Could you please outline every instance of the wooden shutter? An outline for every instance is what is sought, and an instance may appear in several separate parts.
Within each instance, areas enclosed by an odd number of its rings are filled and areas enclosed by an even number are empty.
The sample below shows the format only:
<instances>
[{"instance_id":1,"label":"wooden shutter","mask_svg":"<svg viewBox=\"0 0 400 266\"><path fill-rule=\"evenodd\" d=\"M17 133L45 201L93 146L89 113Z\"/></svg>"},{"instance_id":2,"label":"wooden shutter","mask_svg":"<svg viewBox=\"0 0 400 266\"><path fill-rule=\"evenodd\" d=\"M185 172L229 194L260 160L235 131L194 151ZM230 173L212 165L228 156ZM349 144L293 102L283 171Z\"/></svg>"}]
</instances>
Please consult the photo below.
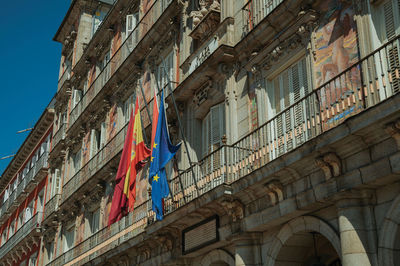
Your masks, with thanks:
<instances>
[{"instance_id":1,"label":"wooden shutter","mask_svg":"<svg viewBox=\"0 0 400 266\"><path fill-rule=\"evenodd\" d=\"M100 148L103 148L106 142L106 122L102 122L101 124L100 139Z\"/></svg>"},{"instance_id":2,"label":"wooden shutter","mask_svg":"<svg viewBox=\"0 0 400 266\"><path fill-rule=\"evenodd\" d=\"M97 145L96 130L94 129L91 130L90 139L90 156L88 157L92 158L97 152Z\"/></svg>"},{"instance_id":3,"label":"wooden shutter","mask_svg":"<svg viewBox=\"0 0 400 266\"><path fill-rule=\"evenodd\" d=\"M127 40L127 44L130 52L131 51L132 51L135 46L137 41L138 41L138 30L135 30L136 27L138 22L139 15L138 13L134 13L134 14L127 15L126 20L126 32L125 30L126 35L125 38L129 40ZM133 33L131 32L136 31Z\"/></svg>"},{"instance_id":4,"label":"wooden shutter","mask_svg":"<svg viewBox=\"0 0 400 266\"><path fill-rule=\"evenodd\" d=\"M383 5L384 23L385 27L386 41L390 41L396 37L396 30L399 26L400 20L399 14L400 10L400 0L395 1L386 1ZM390 76L392 80L392 93L394 94L400 92L400 79L398 78L400 65L399 58L399 50L398 43L396 42L387 46L387 50L388 70Z\"/></svg>"}]
</instances>

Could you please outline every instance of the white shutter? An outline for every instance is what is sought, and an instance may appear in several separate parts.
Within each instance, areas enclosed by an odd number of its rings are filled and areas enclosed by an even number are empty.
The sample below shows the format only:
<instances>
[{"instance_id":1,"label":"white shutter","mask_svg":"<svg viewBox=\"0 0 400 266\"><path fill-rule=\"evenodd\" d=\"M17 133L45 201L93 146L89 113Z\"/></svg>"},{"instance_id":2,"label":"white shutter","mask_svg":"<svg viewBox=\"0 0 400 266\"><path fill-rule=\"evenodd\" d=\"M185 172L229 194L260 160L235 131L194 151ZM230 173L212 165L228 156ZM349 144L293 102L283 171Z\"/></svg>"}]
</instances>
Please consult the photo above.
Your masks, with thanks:
<instances>
[{"instance_id":1,"label":"white shutter","mask_svg":"<svg viewBox=\"0 0 400 266\"><path fill-rule=\"evenodd\" d=\"M94 129L91 130L90 139L90 155L89 155L91 159L97 152L97 149L98 145L96 135L96 130Z\"/></svg>"},{"instance_id":2,"label":"white shutter","mask_svg":"<svg viewBox=\"0 0 400 266\"><path fill-rule=\"evenodd\" d=\"M101 125L100 140L100 149L103 148L106 142L106 122L102 122Z\"/></svg>"},{"instance_id":3,"label":"white shutter","mask_svg":"<svg viewBox=\"0 0 400 266\"><path fill-rule=\"evenodd\" d=\"M383 4L383 8L385 27L385 31L387 40L388 40L392 39L395 35L395 20L393 12L394 8L393 7L392 1L388 1Z\"/></svg>"},{"instance_id":4,"label":"white shutter","mask_svg":"<svg viewBox=\"0 0 400 266\"><path fill-rule=\"evenodd\" d=\"M82 95L82 91L80 90L76 90L75 88L73 95L73 108L78 104L81 99Z\"/></svg>"},{"instance_id":5,"label":"white shutter","mask_svg":"<svg viewBox=\"0 0 400 266\"><path fill-rule=\"evenodd\" d=\"M125 38L129 40L127 42L129 50L130 51L132 51L138 39L138 35L139 31L135 29L137 25L139 16L139 13L135 13L126 16L126 29L125 34L126 32ZM131 32L136 31L133 33Z\"/></svg>"}]
</instances>

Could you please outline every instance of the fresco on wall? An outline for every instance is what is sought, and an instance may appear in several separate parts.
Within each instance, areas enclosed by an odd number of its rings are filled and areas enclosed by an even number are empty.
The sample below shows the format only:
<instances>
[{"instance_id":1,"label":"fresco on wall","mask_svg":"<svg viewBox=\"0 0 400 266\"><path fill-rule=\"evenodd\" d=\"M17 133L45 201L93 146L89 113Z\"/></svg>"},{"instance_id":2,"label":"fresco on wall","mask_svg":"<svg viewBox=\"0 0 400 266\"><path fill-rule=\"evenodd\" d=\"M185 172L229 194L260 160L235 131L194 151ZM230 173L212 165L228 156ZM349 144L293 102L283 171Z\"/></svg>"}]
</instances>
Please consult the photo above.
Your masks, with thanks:
<instances>
[{"instance_id":1,"label":"fresco on wall","mask_svg":"<svg viewBox=\"0 0 400 266\"><path fill-rule=\"evenodd\" d=\"M323 120L325 129L329 128L352 113L356 112L359 107L355 106L346 110L335 110L329 111L333 103L337 103L348 96L360 86L360 70L356 67L339 78L330 81L335 77L350 67L359 60L356 23L354 19L354 12L350 3L346 1L336 0L330 0L328 1L323 1L319 8L323 15L319 26L315 33L315 44L314 67L315 87L318 88L324 84L324 88L319 93L321 108L326 113L322 119Z\"/></svg>"},{"instance_id":2,"label":"fresco on wall","mask_svg":"<svg viewBox=\"0 0 400 266\"><path fill-rule=\"evenodd\" d=\"M116 33L112 41L111 52L111 75L115 72L118 66L118 62L120 61L121 53L122 52L117 52L119 53L115 55L116 52L120 50L117 50L120 48L122 39L121 32L121 26L119 23L117 26Z\"/></svg>"},{"instance_id":3,"label":"fresco on wall","mask_svg":"<svg viewBox=\"0 0 400 266\"><path fill-rule=\"evenodd\" d=\"M142 0L142 4L141 7L139 20L141 21L140 24L141 24L140 27L141 28L140 33L140 38L142 38L147 32L151 27L153 23L153 19L150 13L148 14L146 14L151 8L154 2L154 0Z\"/></svg>"},{"instance_id":4,"label":"fresco on wall","mask_svg":"<svg viewBox=\"0 0 400 266\"><path fill-rule=\"evenodd\" d=\"M83 159L82 165L86 164L89 160L90 156L90 132L89 132L87 133L86 133L83 139L82 154L82 161Z\"/></svg>"},{"instance_id":5,"label":"fresco on wall","mask_svg":"<svg viewBox=\"0 0 400 266\"><path fill-rule=\"evenodd\" d=\"M109 121L107 129L107 140L109 140L114 137L117 131L117 106L115 103L111 108L110 112L109 113Z\"/></svg>"}]
</instances>

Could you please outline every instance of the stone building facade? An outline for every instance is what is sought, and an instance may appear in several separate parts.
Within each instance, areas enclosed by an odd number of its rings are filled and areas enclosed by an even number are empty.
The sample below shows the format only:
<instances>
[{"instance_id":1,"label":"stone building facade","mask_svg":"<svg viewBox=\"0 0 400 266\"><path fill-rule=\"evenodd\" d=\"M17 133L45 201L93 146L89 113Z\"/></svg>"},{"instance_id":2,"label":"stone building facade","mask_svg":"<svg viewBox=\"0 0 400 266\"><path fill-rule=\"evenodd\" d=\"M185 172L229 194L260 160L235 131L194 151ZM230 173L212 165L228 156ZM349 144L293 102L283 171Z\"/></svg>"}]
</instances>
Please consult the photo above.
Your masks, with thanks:
<instances>
[{"instance_id":1,"label":"stone building facade","mask_svg":"<svg viewBox=\"0 0 400 266\"><path fill-rule=\"evenodd\" d=\"M49 213L42 220L38 265L338 265L400 265L400 184L397 179L400 173L400 59L400 2L396 0L367 1L361 0L296 1L292 0L74 0L54 38L62 44L60 74L55 102L47 186L55 188L45 200L44 210ZM107 228L116 174L131 111L138 96L146 143L150 143L153 94L159 95L163 87L166 93L167 116L170 135L174 143L183 142L179 152L166 168L171 192L164 205L164 219L157 222L151 209L150 186L147 180L148 166L138 174L135 211ZM3 264L18 264L18 259L0 259Z\"/></svg>"}]
</instances>

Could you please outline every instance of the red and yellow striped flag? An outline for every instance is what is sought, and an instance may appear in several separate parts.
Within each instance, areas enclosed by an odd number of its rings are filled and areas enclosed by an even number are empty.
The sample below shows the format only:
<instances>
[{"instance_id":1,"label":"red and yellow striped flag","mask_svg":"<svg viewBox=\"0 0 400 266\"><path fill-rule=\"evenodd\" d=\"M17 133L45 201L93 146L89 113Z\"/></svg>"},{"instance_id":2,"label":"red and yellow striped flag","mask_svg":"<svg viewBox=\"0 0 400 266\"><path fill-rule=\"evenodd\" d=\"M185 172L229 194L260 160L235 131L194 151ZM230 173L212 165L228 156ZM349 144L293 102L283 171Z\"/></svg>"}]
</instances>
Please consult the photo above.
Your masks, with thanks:
<instances>
[{"instance_id":1,"label":"red and yellow striped flag","mask_svg":"<svg viewBox=\"0 0 400 266\"><path fill-rule=\"evenodd\" d=\"M143 139L141 120L140 116L138 99L137 97L135 107L135 112L130 118L127 135L125 141L116 177L116 182L108 224L109 226L118 221L124 216L126 215L129 210L133 210L136 197L136 174L145 164L144 160L149 157L151 152L145 145Z\"/></svg>"}]
</instances>

